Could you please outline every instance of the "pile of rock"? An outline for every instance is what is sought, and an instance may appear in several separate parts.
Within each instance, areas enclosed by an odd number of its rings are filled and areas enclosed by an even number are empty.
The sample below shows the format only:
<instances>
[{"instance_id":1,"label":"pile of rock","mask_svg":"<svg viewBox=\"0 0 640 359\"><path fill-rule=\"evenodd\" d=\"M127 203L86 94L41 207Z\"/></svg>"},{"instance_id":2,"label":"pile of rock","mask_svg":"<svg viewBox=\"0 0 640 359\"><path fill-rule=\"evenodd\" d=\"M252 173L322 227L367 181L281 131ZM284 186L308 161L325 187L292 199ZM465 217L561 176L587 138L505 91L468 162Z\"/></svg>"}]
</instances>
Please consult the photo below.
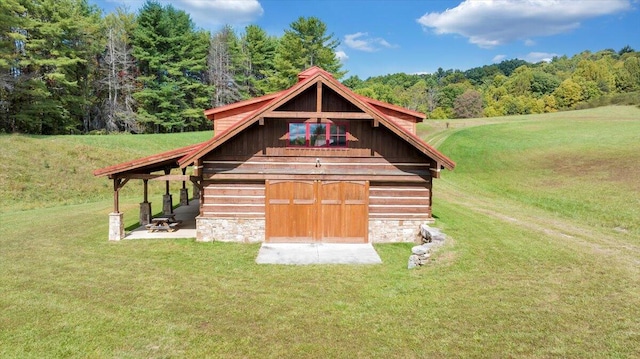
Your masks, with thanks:
<instances>
[{"instance_id":1,"label":"pile of rock","mask_svg":"<svg viewBox=\"0 0 640 359\"><path fill-rule=\"evenodd\" d=\"M419 234L421 244L413 247L411 256L409 258L408 265L408 269L410 269L427 264L434 248L443 245L446 238L446 235L436 228L433 228L425 224L421 224Z\"/></svg>"}]
</instances>

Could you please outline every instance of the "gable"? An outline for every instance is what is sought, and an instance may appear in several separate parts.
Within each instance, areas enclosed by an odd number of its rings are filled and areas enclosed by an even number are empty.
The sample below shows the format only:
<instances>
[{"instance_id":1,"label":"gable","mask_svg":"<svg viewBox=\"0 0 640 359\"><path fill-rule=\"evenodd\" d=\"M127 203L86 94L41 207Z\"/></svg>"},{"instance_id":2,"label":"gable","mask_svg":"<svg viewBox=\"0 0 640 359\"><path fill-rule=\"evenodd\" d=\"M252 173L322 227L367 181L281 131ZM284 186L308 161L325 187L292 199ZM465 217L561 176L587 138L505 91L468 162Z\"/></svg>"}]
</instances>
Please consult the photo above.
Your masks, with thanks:
<instances>
[{"instance_id":1,"label":"gable","mask_svg":"<svg viewBox=\"0 0 640 359\"><path fill-rule=\"evenodd\" d=\"M252 108L243 113L244 117L239 119L222 133L216 133L215 137L205 145L180 160L181 167L187 166L247 129L257 121L261 124L272 119L293 119L370 120L373 127L384 126L391 132L423 154L434 160L438 167L453 169L455 163L416 136L415 131L415 123L421 121L426 115L371 99L356 94L333 78L330 74L318 68L313 68L304 72L301 81L289 89L265 99L257 110ZM244 101L247 106L256 104L256 100ZM238 103L235 107L242 108L244 104Z\"/></svg>"}]
</instances>

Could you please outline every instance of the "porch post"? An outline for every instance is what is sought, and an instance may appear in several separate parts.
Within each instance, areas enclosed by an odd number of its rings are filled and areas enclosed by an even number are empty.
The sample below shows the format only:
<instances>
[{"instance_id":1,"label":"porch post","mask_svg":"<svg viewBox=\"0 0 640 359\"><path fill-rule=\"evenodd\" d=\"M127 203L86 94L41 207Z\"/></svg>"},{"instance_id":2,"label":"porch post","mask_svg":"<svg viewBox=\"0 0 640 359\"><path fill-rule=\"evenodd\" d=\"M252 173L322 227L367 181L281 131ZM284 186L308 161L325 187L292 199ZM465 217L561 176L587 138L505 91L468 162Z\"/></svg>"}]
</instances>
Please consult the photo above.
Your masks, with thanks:
<instances>
[{"instance_id":1,"label":"porch post","mask_svg":"<svg viewBox=\"0 0 640 359\"><path fill-rule=\"evenodd\" d=\"M166 191L164 195L163 196L163 212L166 216L173 213L172 202L172 196L170 193L169 185L169 181L165 181L166 185ZM165 173L167 176L170 172L170 169L165 169Z\"/></svg>"},{"instance_id":2,"label":"porch post","mask_svg":"<svg viewBox=\"0 0 640 359\"><path fill-rule=\"evenodd\" d=\"M114 211L109 214L109 241L118 241L124 238L124 229L123 214L119 212L119 189L126 183L126 179L123 183L120 178L114 178Z\"/></svg>"},{"instance_id":3,"label":"porch post","mask_svg":"<svg viewBox=\"0 0 640 359\"><path fill-rule=\"evenodd\" d=\"M118 213L114 212L109 214L109 241L119 241L124 238L125 234L124 229L123 217L123 213Z\"/></svg>"},{"instance_id":4,"label":"porch post","mask_svg":"<svg viewBox=\"0 0 640 359\"><path fill-rule=\"evenodd\" d=\"M189 204L188 190L186 187L186 181L182 181L182 187L180 191L180 205L182 206L184 205L188 206ZM186 168L183 168L182 171L183 176L186 175Z\"/></svg>"},{"instance_id":5,"label":"porch post","mask_svg":"<svg viewBox=\"0 0 640 359\"><path fill-rule=\"evenodd\" d=\"M144 189L143 191L144 195L144 199L142 203L140 203L140 219L139 221L141 225L146 225L151 223L152 212L151 208L151 204L148 200L148 179L144 179L143 182Z\"/></svg>"}]
</instances>

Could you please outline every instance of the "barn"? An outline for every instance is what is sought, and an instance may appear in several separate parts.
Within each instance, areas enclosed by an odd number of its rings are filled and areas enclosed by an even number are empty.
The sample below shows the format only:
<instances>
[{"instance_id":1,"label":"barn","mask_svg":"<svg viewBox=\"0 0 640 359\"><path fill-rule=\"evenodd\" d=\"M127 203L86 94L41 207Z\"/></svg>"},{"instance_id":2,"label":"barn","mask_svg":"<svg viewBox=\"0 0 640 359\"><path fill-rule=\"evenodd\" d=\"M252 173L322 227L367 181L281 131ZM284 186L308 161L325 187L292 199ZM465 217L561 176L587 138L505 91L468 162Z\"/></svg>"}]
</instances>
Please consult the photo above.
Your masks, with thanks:
<instances>
[{"instance_id":1,"label":"barn","mask_svg":"<svg viewBox=\"0 0 640 359\"><path fill-rule=\"evenodd\" d=\"M432 222L432 180L439 177L442 169L453 170L454 162L416 136L416 124L425 118L425 114L357 95L319 67L313 67L300 73L296 84L287 90L205 111L206 117L213 122L214 134L212 139L204 143L97 170L94 174L100 176L108 175L114 182L114 210L109 230L116 235L121 231L118 226L117 190L130 179L153 179L190 181L199 189L200 214L196 219L197 241L277 242L317 242L356 243L414 241L421 223ZM170 175L170 169L182 168L182 175Z\"/></svg>"}]
</instances>

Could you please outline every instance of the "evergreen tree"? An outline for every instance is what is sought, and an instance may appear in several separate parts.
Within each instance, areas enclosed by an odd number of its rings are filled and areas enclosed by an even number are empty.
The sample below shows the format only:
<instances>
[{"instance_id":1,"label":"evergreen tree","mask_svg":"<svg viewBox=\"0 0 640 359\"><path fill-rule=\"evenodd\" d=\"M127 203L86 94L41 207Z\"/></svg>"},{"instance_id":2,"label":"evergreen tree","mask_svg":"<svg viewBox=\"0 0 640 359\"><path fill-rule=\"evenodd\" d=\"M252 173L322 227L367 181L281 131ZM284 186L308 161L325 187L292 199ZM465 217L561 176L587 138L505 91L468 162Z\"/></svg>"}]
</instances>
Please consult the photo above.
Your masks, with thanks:
<instances>
[{"instance_id":1,"label":"evergreen tree","mask_svg":"<svg viewBox=\"0 0 640 359\"><path fill-rule=\"evenodd\" d=\"M270 91L282 90L296 83L296 74L312 66L317 66L331 73L336 79L340 79L345 73L341 68L341 64L335 53L339 41L331 34L327 35L326 25L317 17L301 18L290 24L290 29L286 30L278 45L274 61L275 72L270 79Z\"/></svg>"},{"instance_id":2,"label":"evergreen tree","mask_svg":"<svg viewBox=\"0 0 640 359\"><path fill-rule=\"evenodd\" d=\"M250 25L245 28L245 32L242 38L243 51L246 55L246 64L244 68L245 71L246 89L250 97L260 96L266 94L268 90L267 76L274 74L275 70L273 61L277 44L277 39L269 36L263 29L256 25Z\"/></svg>"},{"instance_id":3,"label":"evergreen tree","mask_svg":"<svg viewBox=\"0 0 640 359\"><path fill-rule=\"evenodd\" d=\"M208 45L208 33L201 31L195 31L193 23L188 15L183 11L178 11L168 4L165 8L156 2L148 1L140 11L137 26L132 39L134 57L138 62L139 77L137 77L143 88L133 95L138 105L138 121L149 130L156 132L171 132L200 129L204 128L205 120L202 109L208 107L211 90L204 82Z\"/></svg>"},{"instance_id":4,"label":"evergreen tree","mask_svg":"<svg viewBox=\"0 0 640 359\"><path fill-rule=\"evenodd\" d=\"M10 116L11 98L15 85L20 75L18 62L26 39L25 30L25 18L24 14L27 9L16 0L5 0L0 2L0 130L16 131L14 116Z\"/></svg>"},{"instance_id":5,"label":"evergreen tree","mask_svg":"<svg viewBox=\"0 0 640 359\"><path fill-rule=\"evenodd\" d=\"M18 45L20 59L16 74L19 79L11 97L12 105L11 112L15 119L14 130L44 134L75 133L87 129L89 123L92 103L94 98L94 79L97 55L101 49L100 12L95 6L89 6L86 0L41 0L24 2L26 18L22 31L25 39Z\"/></svg>"}]
</instances>

